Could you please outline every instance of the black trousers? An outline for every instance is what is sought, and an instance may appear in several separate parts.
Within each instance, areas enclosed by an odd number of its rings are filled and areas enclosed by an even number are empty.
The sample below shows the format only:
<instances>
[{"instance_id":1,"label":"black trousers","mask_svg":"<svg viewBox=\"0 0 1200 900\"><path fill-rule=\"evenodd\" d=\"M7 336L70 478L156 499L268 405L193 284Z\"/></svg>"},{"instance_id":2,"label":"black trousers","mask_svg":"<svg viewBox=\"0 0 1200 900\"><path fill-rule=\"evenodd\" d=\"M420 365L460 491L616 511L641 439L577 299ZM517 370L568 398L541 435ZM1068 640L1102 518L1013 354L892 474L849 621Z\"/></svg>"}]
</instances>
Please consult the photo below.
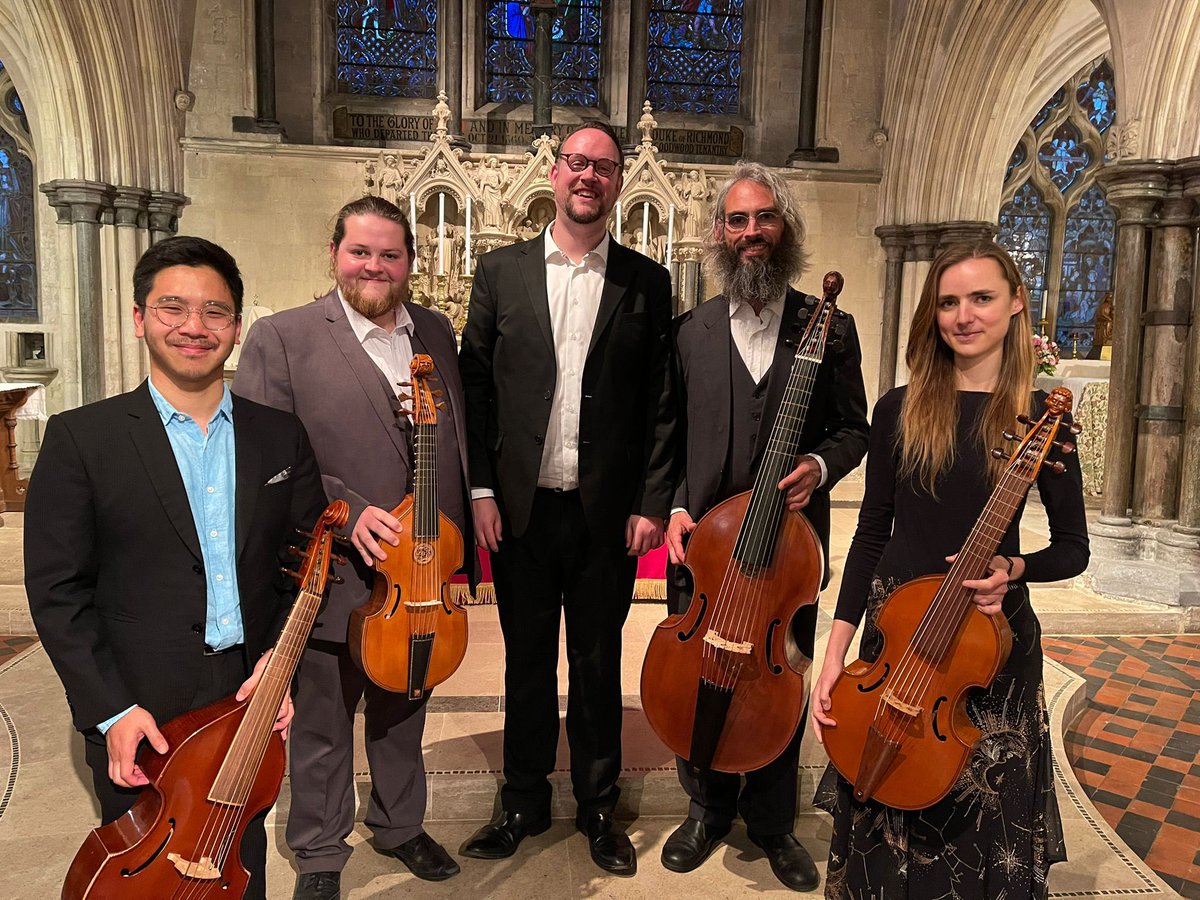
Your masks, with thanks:
<instances>
[{"instance_id":1,"label":"black trousers","mask_svg":"<svg viewBox=\"0 0 1200 900\"><path fill-rule=\"evenodd\" d=\"M569 681L566 722L574 796L581 812L612 811L619 792L616 783L621 767L621 633L630 608L637 561L627 555L623 533L595 535L588 528L577 491L563 492L537 489L528 530L519 537L506 536L491 559L500 622L505 641L504 775L501 801L505 810L541 818L550 814L551 788L548 777L554 769L559 727L557 671L560 622L565 615Z\"/></svg>"},{"instance_id":2,"label":"black trousers","mask_svg":"<svg viewBox=\"0 0 1200 900\"><path fill-rule=\"evenodd\" d=\"M92 773L94 791L100 803L102 824L107 824L121 817L132 807L142 790L121 788L112 782L108 775L108 757L105 737L94 729L85 734L85 759ZM243 652L237 650L204 658L205 664L201 669L201 679L196 685L192 701L183 712L193 710L234 694L248 675L247 663ZM268 810L248 822L240 847L241 862L250 875L245 897L249 900L266 900L265 873L267 841L264 823ZM160 729L166 721L157 721ZM142 752L154 753L151 748Z\"/></svg>"},{"instance_id":3,"label":"black trousers","mask_svg":"<svg viewBox=\"0 0 1200 900\"><path fill-rule=\"evenodd\" d=\"M799 754L808 714L806 703L798 728L791 742L776 759L762 768L742 775L696 769L684 758L676 756L677 770L681 784L690 798L689 817L716 827L726 827L740 814L748 830L759 836L786 834L793 831L797 807L797 783ZM800 609L793 620L792 633L799 648L809 659L813 659L818 605L814 603ZM691 601L690 586L681 567L670 566L668 572L668 606L673 615L686 611Z\"/></svg>"}]
</instances>

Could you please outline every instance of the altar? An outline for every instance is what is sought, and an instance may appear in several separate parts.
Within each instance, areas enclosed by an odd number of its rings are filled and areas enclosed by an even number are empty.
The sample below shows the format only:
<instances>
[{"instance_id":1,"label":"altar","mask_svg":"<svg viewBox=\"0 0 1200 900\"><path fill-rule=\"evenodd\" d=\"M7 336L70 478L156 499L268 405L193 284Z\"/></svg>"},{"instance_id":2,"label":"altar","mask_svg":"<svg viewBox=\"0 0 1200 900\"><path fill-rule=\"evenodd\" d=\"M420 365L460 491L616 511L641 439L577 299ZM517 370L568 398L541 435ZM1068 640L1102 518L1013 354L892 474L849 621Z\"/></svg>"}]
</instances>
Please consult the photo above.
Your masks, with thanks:
<instances>
[{"instance_id":1,"label":"altar","mask_svg":"<svg viewBox=\"0 0 1200 900\"><path fill-rule=\"evenodd\" d=\"M1035 381L1035 387L1048 392L1056 387L1065 387L1073 393L1073 418L1084 430L1074 438L1082 472L1083 487L1086 496L1097 497L1103 495L1104 462L1108 404L1110 362L1105 360L1063 360L1057 368L1055 375L1039 375Z\"/></svg>"}]
</instances>

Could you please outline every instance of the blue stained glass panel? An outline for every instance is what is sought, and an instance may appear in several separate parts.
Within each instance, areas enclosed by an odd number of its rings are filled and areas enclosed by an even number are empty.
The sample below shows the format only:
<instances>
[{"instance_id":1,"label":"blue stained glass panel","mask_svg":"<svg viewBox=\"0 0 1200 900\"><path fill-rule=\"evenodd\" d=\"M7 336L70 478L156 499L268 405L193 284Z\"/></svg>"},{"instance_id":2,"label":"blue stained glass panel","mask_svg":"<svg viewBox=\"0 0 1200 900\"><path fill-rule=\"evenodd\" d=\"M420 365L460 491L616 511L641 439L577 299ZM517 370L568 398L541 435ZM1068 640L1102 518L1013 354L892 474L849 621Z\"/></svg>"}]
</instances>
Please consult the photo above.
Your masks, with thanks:
<instances>
[{"instance_id":1,"label":"blue stained glass panel","mask_svg":"<svg viewBox=\"0 0 1200 900\"><path fill-rule=\"evenodd\" d=\"M647 67L647 95L655 110L730 115L739 113L741 99L739 83L742 73L742 51L744 35L744 0L687 0L680 2L652 0L648 20L649 40Z\"/></svg>"},{"instance_id":2,"label":"blue stained glass panel","mask_svg":"<svg viewBox=\"0 0 1200 900\"><path fill-rule=\"evenodd\" d=\"M433 98L437 89L437 38L436 34L437 0L338 0L335 41L337 56L337 89L342 92L392 97Z\"/></svg>"},{"instance_id":3,"label":"blue stained glass panel","mask_svg":"<svg viewBox=\"0 0 1200 900\"><path fill-rule=\"evenodd\" d=\"M1061 292L1056 321L1056 339L1064 350L1071 346L1073 335L1078 338L1077 353L1085 357L1091 349L1095 315L1104 295L1112 289L1115 260L1115 211L1107 204L1103 189L1098 185L1092 185L1068 212L1064 237Z\"/></svg>"},{"instance_id":4,"label":"blue stained glass panel","mask_svg":"<svg viewBox=\"0 0 1200 900\"><path fill-rule=\"evenodd\" d=\"M1015 169L1024 163L1027 158L1027 151L1024 142L1018 142L1008 162L1004 178L1004 183L1008 183Z\"/></svg>"},{"instance_id":5,"label":"blue stained glass panel","mask_svg":"<svg viewBox=\"0 0 1200 900\"><path fill-rule=\"evenodd\" d=\"M593 107L598 106L601 63L601 39L603 31L601 0L568 0L561 2L553 26L551 102L555 105ZM487 100L494 102L532 103L533 94L535 16L528 3L509 0L488 0L486 12L485 85Z\"/></svg>"},{"instance_id":6,"label":"blue stained glass panel","mask_svg":"<svg viewBox=\"0 0 1200 900\"><path fill-rule=\"evenodd\" d=\"M997 243L1007 249L1021 271L1030 299L1030 314L1035 323L1044 316L1048 261L1050 245L1051 213L1038 189L1028 180L1017 191L1013 197L1000 211Z\"/></svg>"},{"instance_id":7,"label":"blue stained glass panel","mask_svg":"<svg viewBox=\"0 0 1200 900\"><path fill-rule=\"evenodd\" d=\"M1116 118L1114 73L1106 58L1095 67L1087 80L1078 85L1076 97L1078 103L1094 126L1102 133L1106 132Z\"/></svg>"},{"instance_id":8,"label":"blue stained glass panel","mask_svg":"<svg viewBox=\"0 0 1200 900\"><path fill-rule=\"evenodd\" d=\"M36 187L31 160L18 152L15 140L0 128L0 322L35 322L38 318L36 252L34 233L34 192Z\"/></svg>"},{"instance_id":9,"label":"blue stained glass panel","mask_svg":"<svg viewBox=\"0 0 1200 900\"><path fill-rule=\"evenodd\" d=\"M1055 109L1061 106L1065 98L1065 90L1060 88L1044 105L1031 122L1030 127L1036 133L1047 120Z\"/></svg>"},{"instance_id":10,"label":"blue stained glass panel","mask_svg":"<svg viewBox=\"0 0 1200 900\"><path fill-rule=\"evenodd\" d=\"M1051 179L1060 191L1065 191L1088 165L1091 161L1091 155L1081 143L1082 138L1078 129L1069 122L1065 122L1055 130L1051 139L1040 146L1038 156L1039 160L1047 170Z\"/></svg>"}]
</instances>

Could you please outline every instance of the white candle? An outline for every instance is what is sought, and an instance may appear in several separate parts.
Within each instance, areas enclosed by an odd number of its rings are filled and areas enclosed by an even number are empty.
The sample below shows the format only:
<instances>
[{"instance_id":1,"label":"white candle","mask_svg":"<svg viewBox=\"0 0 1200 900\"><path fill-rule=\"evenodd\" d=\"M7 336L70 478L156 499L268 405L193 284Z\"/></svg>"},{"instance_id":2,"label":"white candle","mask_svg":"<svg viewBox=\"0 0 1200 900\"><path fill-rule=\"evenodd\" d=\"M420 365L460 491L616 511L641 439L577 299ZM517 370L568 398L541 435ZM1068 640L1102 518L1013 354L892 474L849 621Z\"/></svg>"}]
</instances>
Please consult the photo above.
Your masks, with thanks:
<instances>
[{"instance_id":1,"label":"white candle","mask_svg":"<svg viewBox=\"0 0 1200 900\"><path fill-rule=\"evenodd\" d=\"M472 233L472 196L468 193L466 199L465 230L465 245L464 268L464 274L470 277L471 273Z\"/></svg>"},{"instance_id":2,"label":"white candle","mask_svg":"<svg viewBox=\"0 0 1200 900\"><path fill-rule=\"evenodd\" d=\"M444 192L439 192L439 215L437 239L438 241L437 253L438 265L438 276L445 275L444 254L444 237L445 215L445 196Z\"/></svg>"},{"instance_id":3,"label":"white candle","mask_svg":"<svg viewBox=\"0 0 1200 900\"><path fill-rule=\"evenodd\" d=\"M414 239L414 257L412 263L412 271L415 275L418 269L418 256L420 255L415 253L415 241L417 232L416 211L416 204L415 193L410 193L409 214L409 226Z\"/></svg>"},{"instance_id":4,"label":"white candle","mask_svg":"<svg viewBox=\"0 0 1200 900\"><path fill-rule=\"evenodd\" d=\"M623 222L622 217L622 204L620 200L617 200L616 205L616 217L615 221L616 229L616 239L617 243L621 243L622 227Z\"/></svg>"},{"instance_id":5,"label":"white candle","mask_svg":"<svg viewBox=\"0 0 1200 900\"><path fill-rule=\"evenodd\" d=\"M667 240L666 257L663 264L670 270L673 252L674 205L669 205L668 228Z\"/></svg>"},{"instance_id":6,"label":"white candle","mask_svg":"<svg viewBox=\"0 0 1200 900\"><path fill-rule=\"evenodd\" d=\"M643 255L646 254L647 249L649 225L649 205L647 200L643 205L642 239L641 240L640 251Z\"/></svg>"}]
</instances>

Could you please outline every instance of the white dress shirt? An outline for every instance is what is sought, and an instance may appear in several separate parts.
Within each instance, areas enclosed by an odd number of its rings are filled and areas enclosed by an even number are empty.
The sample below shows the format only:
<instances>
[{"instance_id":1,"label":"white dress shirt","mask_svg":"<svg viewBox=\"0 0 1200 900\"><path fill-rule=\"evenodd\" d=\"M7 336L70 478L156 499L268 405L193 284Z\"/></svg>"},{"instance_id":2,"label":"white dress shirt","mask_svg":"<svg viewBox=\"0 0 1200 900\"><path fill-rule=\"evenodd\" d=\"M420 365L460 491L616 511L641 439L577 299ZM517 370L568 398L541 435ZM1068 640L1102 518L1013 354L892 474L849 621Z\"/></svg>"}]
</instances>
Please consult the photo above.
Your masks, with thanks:
<instances>
[{"instance_id":1,"label":"white dress shirt","mask_svg":"<svg viewBox=\"0 0 1200 900\"><path fill-rule=\"evenodd\" d=\"M403 390L397 385L411 381L411 362L414 355L410 337L414 329L414 325L405 303L398 304L395 310L396 327L390 333L352 308L343 297L339 288L338 296L354 334L370 358L386 377L394 394L399 395ZM404 402L405 408L412 409L411 399Z\"/></svg>"}]
</instances>

